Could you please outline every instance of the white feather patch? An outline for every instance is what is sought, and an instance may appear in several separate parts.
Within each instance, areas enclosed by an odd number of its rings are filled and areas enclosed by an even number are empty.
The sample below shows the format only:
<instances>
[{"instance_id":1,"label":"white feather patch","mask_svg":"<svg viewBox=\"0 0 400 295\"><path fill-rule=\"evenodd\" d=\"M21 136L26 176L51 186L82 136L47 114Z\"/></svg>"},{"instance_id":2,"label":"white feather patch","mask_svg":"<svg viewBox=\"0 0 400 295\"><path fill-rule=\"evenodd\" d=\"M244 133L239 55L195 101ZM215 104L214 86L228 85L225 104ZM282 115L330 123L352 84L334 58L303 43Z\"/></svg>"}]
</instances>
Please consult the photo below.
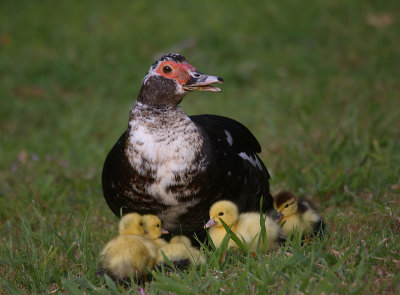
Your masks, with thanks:
<instances>
[{"instance_id":1,"label":"white feather patch","mask_svg":"<svg viewBox=\"0 0 400 295\"><path fill-rule=\"evenodd\" d=\"M226 136L226 140L227 140L230 146L232 146L233 142L233 139L230 132L226 130L224 130Z\"/></svg>"},{"instance_id":2,"label":"white feather patch","mask_svg":"<svg viewBox=\"0 0 400 295\"><path fill-rule=\"evenodd\" d=\"M259 160L256 155L248 155L248 154L244 152L241 152L240 154L239 152L239 156L245 160L249 161L254 167L258 167L261 171L262 169L262 165L260 161Z\"/></svg>"}]
</instances>

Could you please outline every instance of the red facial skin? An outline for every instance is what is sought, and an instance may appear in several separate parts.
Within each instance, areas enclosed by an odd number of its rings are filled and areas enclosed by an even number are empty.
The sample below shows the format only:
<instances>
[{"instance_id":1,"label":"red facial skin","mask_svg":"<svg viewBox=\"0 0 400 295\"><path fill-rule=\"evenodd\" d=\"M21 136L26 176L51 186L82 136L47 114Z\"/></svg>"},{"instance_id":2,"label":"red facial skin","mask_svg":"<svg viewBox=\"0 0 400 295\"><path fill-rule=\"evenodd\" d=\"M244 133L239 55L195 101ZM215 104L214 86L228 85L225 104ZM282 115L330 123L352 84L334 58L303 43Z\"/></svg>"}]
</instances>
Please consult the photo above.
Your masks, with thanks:
<instances>
[{"instance_id":1,"label":"red facial skin","mask_svg":"<svg viewBox=\"0 0 400 295\"><path fill-rule=\"evenodd\" d=\"M180 85L184 85L190 80L190 76L189 71L196 72L197 72L196 68L187 63L178 63L170 61L163 61L157 69L156 72L162 76L168 78L177 80ZM171 72L167 73L164 72L163 69L165 66L169 66L172 70Z\"/></svg>"}]
</instances>

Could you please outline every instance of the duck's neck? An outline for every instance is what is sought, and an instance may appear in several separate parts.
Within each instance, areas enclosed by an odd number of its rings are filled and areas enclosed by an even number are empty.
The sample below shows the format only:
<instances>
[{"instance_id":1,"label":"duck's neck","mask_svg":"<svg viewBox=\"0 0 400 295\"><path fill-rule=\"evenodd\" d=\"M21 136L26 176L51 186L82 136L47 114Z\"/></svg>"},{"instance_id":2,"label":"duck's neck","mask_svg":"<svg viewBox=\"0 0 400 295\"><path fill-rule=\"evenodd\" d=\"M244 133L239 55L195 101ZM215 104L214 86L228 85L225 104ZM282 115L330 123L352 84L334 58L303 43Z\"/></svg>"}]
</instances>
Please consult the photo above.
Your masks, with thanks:
<instances>
[{"instance_id":1,"label":"duck's neck","mask_svg":"<svg viewBox=\"0 0 400 295\"><path fill-rule=\"evenodd\" d=\"M188 117L179 106L174 104L156 105L148 104L138 101L136 101L132 107L130 113L130 121L140 118L153 120L162 119L162 118L167 119L169 118L172 119L177 116L182 117Z\"/></svg>"}]
</instances>

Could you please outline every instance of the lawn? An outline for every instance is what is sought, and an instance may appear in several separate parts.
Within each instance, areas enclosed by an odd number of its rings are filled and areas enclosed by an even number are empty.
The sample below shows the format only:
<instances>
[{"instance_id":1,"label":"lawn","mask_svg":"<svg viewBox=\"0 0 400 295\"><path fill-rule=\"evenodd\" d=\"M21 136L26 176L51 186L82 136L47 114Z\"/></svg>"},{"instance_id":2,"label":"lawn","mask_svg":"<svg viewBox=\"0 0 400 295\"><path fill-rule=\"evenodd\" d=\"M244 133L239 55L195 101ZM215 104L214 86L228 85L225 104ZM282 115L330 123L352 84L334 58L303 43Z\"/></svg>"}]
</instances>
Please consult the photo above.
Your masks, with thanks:
<instances>
[{"instance_id":1,"label":"lawn","mask_svg":"<svg viewBox=\"0 0 400 295\"><path fill-rule=\"evenodd\" d=\"M82 294L138 293L136 285L127 290L95 275L101 248L117 232L117 221L103 199L100 179L103 162L109 150L127 126L129 110L139 90L143 77L157 56L178 51L202 72L224 77L221 94L190 94L185 99L181 107L189 114L212 113L231 117L245 124L258 138L263 149L261 156L270 171L272 193L288 189L310 198L317 203L328 225L328 234L322 239L303 246L297 238L276 251L254 257L231 250L222 266L218 260L218 253L209 252L206 264L186 272L154 273L154 279L144 287L146 292L157 294L173 293L184 294L322 294L382 294L399 293L400 286L400 2L395 0L259 1L159 1L3 1L0 5L0 244L0 293L46 294L55 293Z\"/></svg>"}]
</instances>

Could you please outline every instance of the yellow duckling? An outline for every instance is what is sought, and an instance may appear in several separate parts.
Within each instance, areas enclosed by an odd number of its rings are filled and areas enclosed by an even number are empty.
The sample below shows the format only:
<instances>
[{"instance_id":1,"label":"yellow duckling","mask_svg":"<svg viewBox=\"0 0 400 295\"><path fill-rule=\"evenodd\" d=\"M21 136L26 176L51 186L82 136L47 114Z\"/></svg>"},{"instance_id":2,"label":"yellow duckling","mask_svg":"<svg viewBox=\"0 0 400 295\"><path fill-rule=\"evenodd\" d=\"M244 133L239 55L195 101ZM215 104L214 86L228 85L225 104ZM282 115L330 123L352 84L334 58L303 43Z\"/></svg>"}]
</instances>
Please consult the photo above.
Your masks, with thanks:
<instances>
[{"instance_id":1,"label":"yellow duckling","mask_svg":"<svg viewBox=\"0 0 400 295\"><path fill-rule=\"evenodd\" d=\"M140 214L136 213L131 213L124 215L120 220L118 225L119 233L121 235L144 235L143 218Z\"/></svg>"},{"instance_id":2,"label":"yellow duckling","mask_svg":"<svg viewBox=\"0 0 400 295\"><path fill-rule=\"evenodd\" d=\"M324 230L325 225L315 206L309 200L299 199L293 192L282 192L275 196L273 205L278 214L277 218L278 222L282 227L283 231L287 235L293 231L302 231L303 236L307 236L318 233Z\"/></svg>"},{"instance_id":3,"label":"yellow duckling","mask_svg":"<svg viewBox=\"0 0 400 295\"><path fill-rule=\"evenodd\" d=\"M167 231L161 227L161 221L156 215L146 214L148 215L143 215L143 226L146 233L146 236L154 241L154 242L158 247L162 247L168 244L168 242L161 238L159 237L164 234L168 234L168 231Z\"/></svg>"},{"instance_id":4,"label":"yellow duckling","mask_svg":"<svg viewBox=\"0 0 400 295\"><path fill-rule=\"evenodd\" d=\"M239 238L243 238L248 245L250 251L256 251L258 240L261 231L260 220L260 214L255 212L243 213L239 215L238 208L233 202L224 200L225 201L219 201L213 204L210 209L210 220L206 223L206 228L209 228L209 234L215 245L218 248L221 244L226 234L226 231L220 220L223 220ZM282 243L286 240L285 236L282 231L281 227L269 217L265 215L266 241L266 247L268 250L273 248ZM228 246L229 247L238 247L234 241L230 240Z\"/></svg>"},{"instance_id":5,"label":"yellow duckling","mask_svg":"<svg viewBox=\"0 0 400 295\"><path fill-rule=\"evenodd\" d=\"M165 255L172 263L179 268L186 268L190 266L206 262L203 254L199 250L192 246L189 238L182 235L173 237L170 241L170 243L160 248L157 254L156 263L157 265L165 262L162 251Z\"/></svg>"},{"instance_id":6,"label":"yellow duckling","mask_svg":"<svg viewBox=\"0 0 400 295\"><path fill-rule=\"evenodd\" d=\"M138 213L129 213L122 217L119 223L119 229L120 235L108 242L101 252L101 264L106 273L115 280L120 281L129 281L130 277L136 278L137 280L146 279L146 268L153 268L158 248L154 242L144 236L143 219Z\"/></svg>"}]
</instances>

